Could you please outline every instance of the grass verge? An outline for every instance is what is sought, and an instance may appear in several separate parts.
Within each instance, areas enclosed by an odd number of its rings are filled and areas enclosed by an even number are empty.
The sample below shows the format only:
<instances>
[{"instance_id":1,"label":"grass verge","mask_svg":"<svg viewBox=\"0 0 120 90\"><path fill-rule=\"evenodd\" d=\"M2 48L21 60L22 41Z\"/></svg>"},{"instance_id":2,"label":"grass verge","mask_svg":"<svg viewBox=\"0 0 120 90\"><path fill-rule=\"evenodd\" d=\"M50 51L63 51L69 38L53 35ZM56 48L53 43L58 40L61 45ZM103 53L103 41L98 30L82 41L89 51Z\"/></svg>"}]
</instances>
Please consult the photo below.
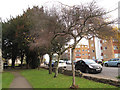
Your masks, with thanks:
<instances>
[{"instance_id":1,"label":"grass verge","mask_svg":"<svg viewBox=\"0 0 120 90\"><path fill-rule=\"evenodd\" d=\"M36 70L27 70L21 71L21 74L29 81L33 88L69 88L72 84L72 76L68 76L60 74L59 74L57 78L53 78L54 74L54 73L50 75L49 75L47 70L42 69L38 70L34 69ZM79 88L115 88L117 87L113 86L106 84L101 83L92 81L82 78L76 77L76 85L79 85Z\"/></svg>"},{"instance_id":2,"label":"grass verge","mask_svg":"<svg viewBox=\"0 0 120 90\"><path fill-rule=\"evenodd\" d=\"M120 76L116 77L119 79L120 79Z\"/></svg>"},{"instance_id":3,"label":"grass verge","mask_svg":"<svg viewBox=\"0 0 120 90\"><path fill-rule=\"evenodd\" d=\"M2 88L9 88L10 85L14 78L14 75L9 72L3 72L2 75Z\"/></svg>"}]
</instances>

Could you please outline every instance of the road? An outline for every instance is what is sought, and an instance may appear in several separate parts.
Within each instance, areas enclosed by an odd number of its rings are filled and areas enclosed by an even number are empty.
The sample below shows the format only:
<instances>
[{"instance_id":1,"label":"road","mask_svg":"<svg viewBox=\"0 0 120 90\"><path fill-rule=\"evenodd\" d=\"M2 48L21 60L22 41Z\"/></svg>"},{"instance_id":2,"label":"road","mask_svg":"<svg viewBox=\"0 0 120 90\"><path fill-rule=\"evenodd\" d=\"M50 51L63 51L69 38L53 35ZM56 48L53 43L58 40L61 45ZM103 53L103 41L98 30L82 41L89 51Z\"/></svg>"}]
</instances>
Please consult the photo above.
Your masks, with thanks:
<instances>
[{"instance_id":1,"label":"road","mask_svg":"<svg viewBox=\"0 0 120 90\"><path fill-rule=\"evenodd\" d=\"M103 69L101 73L98 73L98 74L94 74L96 76L104 77L104 78L111 78L111 79L116 79L117 76L118 76L118 72L120 76L120 68L117 67L105 67L103 66ZM71 65L69 65L66 67L66 69L71 70ZM93 74L92 74L93 75Z\"/></svg>"}]
</instances>

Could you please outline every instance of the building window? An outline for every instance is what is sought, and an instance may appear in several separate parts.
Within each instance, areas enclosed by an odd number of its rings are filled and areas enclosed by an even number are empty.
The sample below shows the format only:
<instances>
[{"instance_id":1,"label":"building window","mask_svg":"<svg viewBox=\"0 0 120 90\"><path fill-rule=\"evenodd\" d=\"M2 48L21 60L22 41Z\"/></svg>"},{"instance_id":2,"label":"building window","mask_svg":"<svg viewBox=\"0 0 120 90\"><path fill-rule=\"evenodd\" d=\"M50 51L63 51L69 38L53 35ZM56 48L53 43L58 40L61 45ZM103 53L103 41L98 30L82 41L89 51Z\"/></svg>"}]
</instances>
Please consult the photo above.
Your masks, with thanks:
<instances>
[{"instance_id":1,"label":"building window","mask_svg":"<svg viewBox=\"0 0 120 90\"><path fill-rule=\"evenodd\" d=\"M95 44L91 44L92 48L94 45Z\"/></svg>"},{"instance_id":2,"label":"building window","mask_svg":"<svg viewBox=\"0 0 120 90\"><path fill-rule=\"evenodd\" d=\"M92 59L95 59L95 57L92 57Z\"/></svg>"},{"instance_id":3,"label":"building window","mask_svg":"<svg viewBox=\"0 0 120 90\"><path fill-rule=\"evenodd\" d=\"M85 55L87 55L86 53Z\"/></svg>"},{"instance_id":4,"label":"building window","mask_svg":"<svg viewBox=\"0 0 120 90\"><path fill-rule=\"evenodd\" d=\"M107 47L104 48L107 49Z\"/></svg>"},{"instance_id":5,"label":"building window","mask_svg":"<svg viewBox=\"0 0 120 90\"><path fill-rule=\"evenodd\" d=\"M84 50L85 49L81 50L84 51Z\"/></svg>"},{"instance_id":6,"label":"building window","mask_svg":"<svg viewBox=\"0 0 120 90\"><path fill-rule=\"evenodd\" d=\"M114 46L114 50L118 50L118 47L116 46Z\"/></svg>"},{"instance_id":7,"label":"building window","mask_svg":"<svg viewBox=\"0 0 120 90\"><path fill-rule=\"evenodd\" d=\"M80 52L80 50L76 50L76 52Z\"/></svg>"},{"instance_id":8,"label":"building window","mask_svg":"<svg viewBox=\"0 0 120 90\"><path fill-rule=\"evenodd\" d=\"M115 58L120 58L120 54L114 54Z\"/></svg>"},{"instance_id":9,"label":"building window","mask_svg":"<svg viewBox=\"0 0 120 90\"><path fill-rule=\"evenodd\" d=\"M113 42L118 42L118 40L116 39L114 39Z\"/></svg>"},{"instance_id":10,"label":"building window","mask_svg":"<svg viewBox=\"0 0 120 90\"><path fill-rule=\"evenodd\" d=\"M103 50L102 46L101 49L102 50Z\"/></svg>"},{"instance_id":11,"label":"building window","mask_svg":"<svg viewBox=\"0 0 120 90\"><path fill-rule=\"evenodd\" d=\"M76 54L76 56L79 56L79 54Z\"/></svg>"},{"instance_id":12,"label":"building window","mask_svg":"<svg viewBox=\"0 0 120 90\"><path fill-rule=\"evenodd\" d=\"M103 59L103 56L101 56L101 59Z\"/></svg>"},{"instance_id":13,"label":"building window","mask_svg":"<svg viewBox=\"0 0 120 90\"><path fill-rule=\"evenodd\" d=\"M107 41L108 40L103 40L103 43L106 43Z\"/></svg>"},{"instance_id":14,"label":"building window","mask_svg":"<svg viewBox=\"0 0 120 90\"><path fill-rule=\"evenodd\" d=\"M104 43L104 40L101 42Z\"/></svg>"},{"instance_id":15,"label":"building window","mask_svg":"<svg viewBox=\"0 0 120 90\"><path fill-rule=\"evenodd\" d=\"M81 54L76 54L76 56L81 56Z\"/></svg>"},{"instance_id":16,"label":"building window","mask_svg":"<svg viewBox=\"0 0 120 90\"><path fill-rule=\"evenodd\" d=\"M106 48L108 47L104 47L104 50L108 49Z\"/></svg>"},{"instance_id":17,"label":"building window","mask_svg":"<svg viewBox=\"0 0 120 90\"><path fill-rule=\"evenodd\" d=\"M87 51L87 50L86 49L86 51Z\"/></svg>"},{"instance_id":18,"label":"building window","mask_svg":"<svg viewBox=\"0 0 120 90\"><path fill-rule=\"evenodd\" d=\"M106 55L104 55L104 58L108 58L108 56Z\"/></svg>"},{"instance_id":19,"label":"building window","mask_svg":"<svg viewBox=\"0 0 120 90\"><path fill-rule=\"evenodd\" d=\"M92 50L92 52L95 52L95 50Z\"/></svg>"},{"instance_id":20,"label":"building window","mask_svg":"<svg viewBox=\"0 0 120 90\"><path fill-rule=\"evenodd\" d=\"M82 55L84 55L83 53Z\"/></svg>"},{"instance_id":21,"label":"building window","mask_svg":"<svg viewBox=\"0 0 120 90\"><path fill-rule=\"evenodd\" d=\"M101 53L101 56L103 56L103 53Z\"/></svg>"}]
</instances>

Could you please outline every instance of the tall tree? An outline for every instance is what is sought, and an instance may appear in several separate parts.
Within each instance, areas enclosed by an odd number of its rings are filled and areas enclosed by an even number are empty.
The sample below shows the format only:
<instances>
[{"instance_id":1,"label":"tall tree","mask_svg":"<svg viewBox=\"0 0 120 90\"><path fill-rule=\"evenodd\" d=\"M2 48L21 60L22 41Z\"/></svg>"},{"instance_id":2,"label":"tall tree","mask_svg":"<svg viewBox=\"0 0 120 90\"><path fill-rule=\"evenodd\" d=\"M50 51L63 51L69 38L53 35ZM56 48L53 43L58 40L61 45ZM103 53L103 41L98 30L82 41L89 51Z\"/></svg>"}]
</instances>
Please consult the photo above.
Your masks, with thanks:
<instances>
[{"instance_id":1,"label":"tall tree","mask_svg":"<svg viewBox=\"0 0 120 90\"><path fill-rule=\"evenodd\" d=\"M92 3L82 5L66 6L63 5L62 9L58 11L60 12L58 13L57 11L59 10L54 10L56 15L59 16L58 22L59 21L64 25L64 29L60 30L62 31L58 33L54 36L56 37L59 36L68 35L72 38L74 42L71 46L72 50L72 66L73 78L73 82L71 88L75 88L76 87L75 82L75 71L73 62L74 52L75 49L77 44L81 41L82 38L86 38L88 39L94 37L102 38L107 39L108 39L113 36L117 34L115 33L117 32L113 31L111 24L115 23L114 22L114 21L107 20L107 18L108 18L106 14L109 12L107 12L103 9L97 6L95 2L90 2Z\"/></svg>"},{"instance_id":2,"label":"tall tree","mask_svg":"<svg viewBox=\"0 0 120 90\"><path fill-rule=\"evenodd\" d=\"M33 12L35 13L32 13L30 17L33 23L33 28L31 29L31 33L34 38L36 38L33 40L35 41L31 43L31 47L37 48L35 47L39 47L38 48L45 46L44 47L46 51L46 53L48 53L50 57L49 66L49 72L51 75L52 71L52 56L53 54L58 52L61 48L61 44L63 46L67 42L68 36L67 38L63 37L65 38L59 38L58 40L58 36L55 41L54 38L55 40L54 36L59 30L59 32L61 31L61 27L64 27L62 26L61 25L61 24L57 22L57 16L53 14L51 14L47 11L44 11L42 6L42 8L36 7L35 6ZM60 52L59 55L61 55Z\"/></svg>"}]
</instances>

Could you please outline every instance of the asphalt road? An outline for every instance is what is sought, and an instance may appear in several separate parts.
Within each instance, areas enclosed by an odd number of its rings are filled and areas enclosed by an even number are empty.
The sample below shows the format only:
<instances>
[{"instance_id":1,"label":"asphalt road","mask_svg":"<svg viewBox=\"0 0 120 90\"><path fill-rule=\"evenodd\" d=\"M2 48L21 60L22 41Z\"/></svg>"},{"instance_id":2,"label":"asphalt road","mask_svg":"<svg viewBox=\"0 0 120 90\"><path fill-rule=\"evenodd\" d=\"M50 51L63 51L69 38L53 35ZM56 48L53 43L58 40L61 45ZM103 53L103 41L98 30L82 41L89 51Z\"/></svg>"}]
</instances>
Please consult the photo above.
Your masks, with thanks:
<instances>
[{"instance_id":1,"label":"asphalt road","mask_svg":"<svg viewBox=\"0 0 120 90\"><path fill-rule=\"evenodd\" d=\"M116 67L104 67L103 65L103 69L101 73L95 74L94 75L106 78L117 79L115 78L119 75L118 74L120 75L120 68ZM68 65L66 68L66 69L71 70L71 65ZM93 74L92 73L92 75L93 75Z\"/></svg>"}]
</instances>

